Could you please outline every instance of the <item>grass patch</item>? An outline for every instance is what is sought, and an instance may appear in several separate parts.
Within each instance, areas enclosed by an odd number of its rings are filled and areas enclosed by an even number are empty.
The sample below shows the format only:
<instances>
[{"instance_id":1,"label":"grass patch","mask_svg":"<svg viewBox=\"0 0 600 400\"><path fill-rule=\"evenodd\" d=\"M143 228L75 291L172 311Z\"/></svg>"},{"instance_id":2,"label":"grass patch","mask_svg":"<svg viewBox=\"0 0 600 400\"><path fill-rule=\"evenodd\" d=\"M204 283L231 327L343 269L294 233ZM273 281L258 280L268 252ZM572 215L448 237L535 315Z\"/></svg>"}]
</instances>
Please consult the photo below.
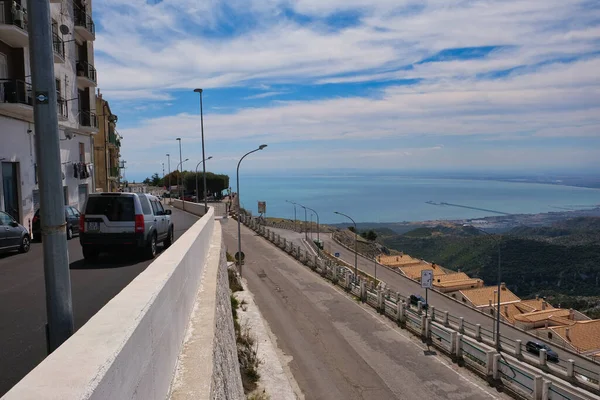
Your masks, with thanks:
<instances>
[{"instance_id":1,"label":"grass patch","mask_svg":"<svg viewBox=\"0 0 600 400\"><path fill-rule=\"evenodd\" d=\"M262 392L256 393L252 393L248 398L248 400L269 400L272 398L263 390Z\"/></svg>"},{"instance_id":2,"label":"grass patch","mask_svg":"<svg viewBox=\"0 0 600 400\"><path fill-rule=\"evenodd\" d=\"M228 275L229 287L231 291L233 293L244 290L239 277L235 269L233 268L229 268L228 271Z\"/></svg>"},{"instance_id":3,"label":"grass patch","mask_svg":"<svg viewBox=\"0 0 600 400\"><path fill-rule=\"evenodd\" d=\"M260 362L258 358L258 344L255 339L251 334L249 326L246 324L242 326L239 321L237 312L238 308L246 304L245 300L241 302L232 294L230 297L236 340L237 353L244 390L246 394L256 390L258 380L260 379L260 375L258 369ZM257 397L258 400L263 397Z\"/></svg>"}]
</instances>

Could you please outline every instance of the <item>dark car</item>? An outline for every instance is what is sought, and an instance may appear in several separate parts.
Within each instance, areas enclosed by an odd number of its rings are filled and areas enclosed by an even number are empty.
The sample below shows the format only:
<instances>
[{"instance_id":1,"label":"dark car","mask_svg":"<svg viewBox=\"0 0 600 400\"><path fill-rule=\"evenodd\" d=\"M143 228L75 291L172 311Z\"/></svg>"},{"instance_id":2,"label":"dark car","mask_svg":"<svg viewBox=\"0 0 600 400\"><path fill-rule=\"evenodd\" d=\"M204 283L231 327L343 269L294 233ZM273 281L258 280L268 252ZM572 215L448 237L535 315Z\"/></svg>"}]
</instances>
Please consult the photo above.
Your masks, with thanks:
<instances>
[{"instance_id":1,"label":"dark car","mask_svg":"<svg viewBox=\"0 0 600 400\"><path fill-rule=\"evenodd\" d=\"M72 239L74 235L79 233L79 221L80 213L75 207L69 206L64 206L65 214L66 228L67 238L68 240ZM40 212L39 208L36 212L32 221L32 234L35 240L41 240L41 223Z\"/></svg>"},{"instance_id":2,"label":"dark car","mask_svg":"<svg viewBox=\"0 0 600 400\"><path fill-rule=\"evenodd\" d=\"M26 228L18 223L12 216L7 213L0 211L0 251L6 251L17 250L22 253L28 252L30 248L30 237Z\"/></svg>"},{"instance_id":3,"label":"dark car","mask_svg":"<svg viewBox=\"0 0 600 400\"><path fill-rule=\"evenodd\" d=\"M528 352L539 356L540 352L542 349L546 350L546 357L548 361L555 362L559 362L558 354L552 350L548 345L532 341L528 341L526 344L526 349Z\"/></svg>"},{"instance_id":4,"label":"dark car","mask_svg":"<svg viewBox=\"0 0 600 400\"><path fill-rule=\"evenodd\" d=\"M410 304L415 305L413 306L418 306L418 302L421 301L422 303L422 307L425 311L426 310L428 309L428 305L424 298L422 296L413 294L413 295L410 296Z\"/></svg>"}]
</instances>

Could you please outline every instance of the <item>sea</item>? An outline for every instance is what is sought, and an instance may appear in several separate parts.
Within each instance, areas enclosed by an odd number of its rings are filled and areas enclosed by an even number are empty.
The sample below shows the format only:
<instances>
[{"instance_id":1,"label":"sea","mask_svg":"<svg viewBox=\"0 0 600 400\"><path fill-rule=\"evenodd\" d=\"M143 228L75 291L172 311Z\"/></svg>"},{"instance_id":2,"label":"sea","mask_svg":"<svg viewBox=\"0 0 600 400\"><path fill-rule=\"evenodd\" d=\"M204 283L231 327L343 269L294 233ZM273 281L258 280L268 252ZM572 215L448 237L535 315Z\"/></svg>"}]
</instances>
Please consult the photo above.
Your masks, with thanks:
<instances>
[{"instance_id":1,"label":"sea","mask_svg":"<svg viewBox=\"0 0 600 400\"><path fill-rule=\"evenodd\" d=\"M337 211L349 215L357 222L391 222L470 219L507 214L531 214L573 210L590 209L600 205L600 189L545 184L483 180L422 178L402 176L352 175L303 175L289 176L241 175L240 180L241 206L258 216L258 201L266 201L266 216L294 219L294 206L286 201L294 202L313 209L317 212L321 223L345 223L349 220L333 213ZM297 218L304 219L304 209L296 206ZM230 184L235 192L235 178ZM307 216L310 221L313 213L309 210Z\"/></svg>"}]
</instances>

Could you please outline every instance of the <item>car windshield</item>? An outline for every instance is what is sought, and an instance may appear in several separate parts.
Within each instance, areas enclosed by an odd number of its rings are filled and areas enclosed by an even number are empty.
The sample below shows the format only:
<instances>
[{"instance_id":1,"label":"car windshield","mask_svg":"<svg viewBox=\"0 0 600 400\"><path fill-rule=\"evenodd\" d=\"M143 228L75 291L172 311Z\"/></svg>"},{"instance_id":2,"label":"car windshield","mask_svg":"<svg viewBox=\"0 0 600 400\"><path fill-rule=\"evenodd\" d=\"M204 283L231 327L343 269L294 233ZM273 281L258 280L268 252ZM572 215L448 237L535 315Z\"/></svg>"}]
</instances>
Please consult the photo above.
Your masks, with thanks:
<instances>
[{"instance_id":1,"label":"car windshield","mask_svg":"<svg viewBox=\"0 0 600 400\"><path fill-rule=\"evenodd\" d=\"M90 215L105 215L109 221L133 221L135 218L135 214L133 198L128 196L100 196L98 197L90 197L86 206L86 210L85 214Z\"/></svg>"}]
</instances>

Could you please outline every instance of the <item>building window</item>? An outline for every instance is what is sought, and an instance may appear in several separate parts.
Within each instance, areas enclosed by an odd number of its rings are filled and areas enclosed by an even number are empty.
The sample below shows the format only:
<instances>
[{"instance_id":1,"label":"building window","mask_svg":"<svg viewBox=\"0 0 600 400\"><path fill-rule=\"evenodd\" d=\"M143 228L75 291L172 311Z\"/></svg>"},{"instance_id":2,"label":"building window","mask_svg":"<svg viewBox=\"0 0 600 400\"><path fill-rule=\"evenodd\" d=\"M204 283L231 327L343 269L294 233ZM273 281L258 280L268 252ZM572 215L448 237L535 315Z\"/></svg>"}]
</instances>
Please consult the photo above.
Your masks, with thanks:
<instances>
[{"instance_id":1,"label":"building window","mask_svg":"<svg viewBox=\"0 0 600 400\"><path fill-rule=\"evenodd\" d=\"M493 315L494 315L494 310L492 309L490 309L490 314Z\"/></svg>"},{"instance_id":2,"label":"building window","mask_svg":"<svg viewBox=\"0 0 600 400\"><path fill-rule=\"evenodd\" d=\"M550 332L548 332L548 339L552 339L553 337L552 333Z\"/></svg>"},{"instance_id":3,"label":"building window","mask_svg":"<svg viewBox=\"0 0 600 400\"><path fill-rule=\"evenodd\" d=\"M61 87L61 80L59 79L55 79L56 90L57 98L58 99L62 98L61 97L62 88Z\"/></svg>"},{"instance_id":4,"label":"building window","mask_svg":"<svg viewBox=\"0 0 600 400\"><path fill-rule=\"evenodd\" d=\"M80 142L79 145L79 161L83 163L85 163L85 146L83 142Z\"/></svg>"}]
</instances>

